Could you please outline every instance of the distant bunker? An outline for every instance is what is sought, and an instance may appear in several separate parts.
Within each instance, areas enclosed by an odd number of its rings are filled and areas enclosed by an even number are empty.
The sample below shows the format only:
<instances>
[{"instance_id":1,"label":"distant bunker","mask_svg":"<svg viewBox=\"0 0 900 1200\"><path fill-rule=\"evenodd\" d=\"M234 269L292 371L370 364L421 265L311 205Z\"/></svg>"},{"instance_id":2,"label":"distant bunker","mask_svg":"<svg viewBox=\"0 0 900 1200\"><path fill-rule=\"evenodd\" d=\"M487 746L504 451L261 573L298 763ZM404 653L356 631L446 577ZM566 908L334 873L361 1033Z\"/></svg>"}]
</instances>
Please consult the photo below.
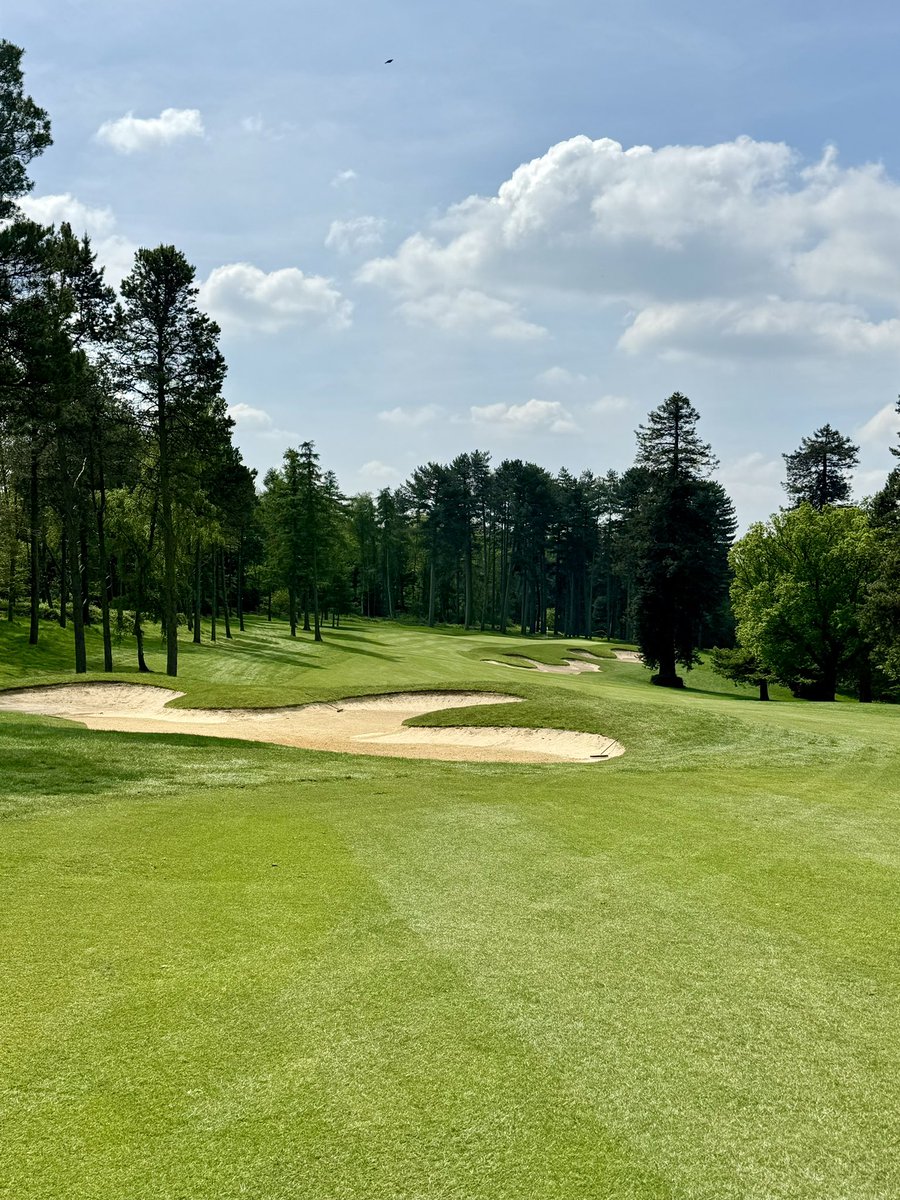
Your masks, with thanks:
<instances>
[{"instance_id":1,"label":"distant bunker","mask_svg":"<svg viewBox=\"0 0 900 1200\"><path fill-rule=\"evenodd\" d=\"M432 712L476 706L518 703L520 698L495 693L463 692L408 692L362 697L286 708L238 709L171 708L169 703L185 694L160 687L118 683L87 683L20 689L0 693L0 710L68 718L92 729L126 732L187 734L257 741L323 751L451 761L530 763L600 763L625 753L622 744L601 735L547 728L505 727L406 727L405 720Z\"/></svg>"}]
</instances>

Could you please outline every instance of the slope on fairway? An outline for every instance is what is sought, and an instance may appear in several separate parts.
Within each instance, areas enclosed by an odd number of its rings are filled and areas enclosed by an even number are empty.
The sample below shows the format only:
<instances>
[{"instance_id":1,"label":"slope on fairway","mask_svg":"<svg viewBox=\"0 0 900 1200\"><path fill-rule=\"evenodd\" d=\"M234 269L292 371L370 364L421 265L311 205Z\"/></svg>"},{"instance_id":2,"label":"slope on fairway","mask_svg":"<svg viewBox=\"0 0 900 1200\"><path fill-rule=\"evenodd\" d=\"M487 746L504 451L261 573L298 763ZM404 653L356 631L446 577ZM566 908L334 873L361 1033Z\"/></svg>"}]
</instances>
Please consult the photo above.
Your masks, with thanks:
<instances>
[{"instance_id":1,"label":"slope on fairway","mask_svg":"<svg viewBox=\"0 0 900 1200\"><path fill-rule=\"evenodd\" d=\"M180 705L297 703L394 687L515 691L524 703L429 714L416 721L543 725L614 733L629 752L605 767L404 762L194 737L95 732L50 718L0 713L0 994L0 1179L15 1200L175 1200L356 1200L752 1200L892 1200L899 1194L900 1040L898 710L878 706L759 703L699 670L678 696L650 687L642 666L611 660L579 678L489 667L482 660L541 643L357 624L322 650L254 626L248 644L185 652ZM7 685L59 679L62 663L0 659Z\"/></svg>"}]
</instances>

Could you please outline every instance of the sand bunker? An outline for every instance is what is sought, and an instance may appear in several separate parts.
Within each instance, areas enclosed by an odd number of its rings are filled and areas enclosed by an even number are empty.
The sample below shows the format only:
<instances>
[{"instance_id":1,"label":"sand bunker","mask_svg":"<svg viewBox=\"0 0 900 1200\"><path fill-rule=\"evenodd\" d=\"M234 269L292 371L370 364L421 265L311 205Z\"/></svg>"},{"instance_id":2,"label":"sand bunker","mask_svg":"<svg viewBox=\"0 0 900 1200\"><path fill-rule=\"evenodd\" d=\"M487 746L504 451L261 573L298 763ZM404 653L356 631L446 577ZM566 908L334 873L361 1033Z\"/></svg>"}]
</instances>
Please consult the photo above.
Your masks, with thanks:
<instances>
[{"instance_id":1,"label":"sand bunker","mask_svg":"<svg viewBox=\"0 0 900 1200\"><path fill-rule=\"evenodd\" d=\"M527 663L533 668L542 673L562 674L579 674L585 672L594 672L602 670L599 665L583 659L577 659L567 658L563 660L565 665L554 665L546 664L525 656L517 656L523 663ZM518 670L529 669L512 663L504 663L497 660L485 660L488 664L507 667Z\"/></svg>"},{"instance_id":2,"label":"sand bunker","mask_svg":"<svg viewBox=\"0 0 900 1200\"><path fill-rule=\"evenodd\" d=\"M134 732L182 733L260 741L310 749L450 761L478 761L536 763L598 763L625 753L622 745L604 736L551 729L487 727L406 728L403 721L429 712L478 705L518 703L519 698L495 693L445 692L400 693L273 709L185 709L166 706L184 693L152 686L95 683L34 688L0 693L0 711L15 711L68 718L94 729Z\"/></svg>"},{"instance_id":3,"label":"sand bunker","mask_svg":"<svg viewBox=\"0 0 900 1200\"><path fill-rule=\"evenodd\" d=\"M617 660L622 661L643 664L643 658L635 651L620 649L613 649L612 652Z\"/></svg>"}]
</instances>

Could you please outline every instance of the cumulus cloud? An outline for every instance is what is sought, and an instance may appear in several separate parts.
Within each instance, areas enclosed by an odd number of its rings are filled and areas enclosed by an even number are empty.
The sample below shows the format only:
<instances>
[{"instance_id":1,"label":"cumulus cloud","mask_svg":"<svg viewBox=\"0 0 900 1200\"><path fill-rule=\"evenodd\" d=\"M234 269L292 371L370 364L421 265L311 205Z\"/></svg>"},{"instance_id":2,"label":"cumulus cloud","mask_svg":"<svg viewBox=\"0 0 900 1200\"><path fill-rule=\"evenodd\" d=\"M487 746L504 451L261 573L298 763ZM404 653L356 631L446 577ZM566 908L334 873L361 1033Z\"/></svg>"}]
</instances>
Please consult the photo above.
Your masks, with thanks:
<instances>
[{"instance_id":1,"label":"cumulus cloud","mask_svg":"<svg viewBox=\"0 0 900 1200\"><path fill-rule=\"evenodd\" d=\"M384 219L371 216L361 216L344 220L333 220L325 239L325 245L343 254L366 252L381 244L386 223Z\"/></svg>"},{"instance_id":2,"label":"cumulus cloud","mask_svg":"<svg viewBox=\"0 0 900 1200\"><path fill-rule=\"evenodd\" d=\"M890 403L876 413L855 432L855 439L865 446L881 447L895 444L900 427L900 420L895 403Z\"/></svg>"},{"instance_id":3,"label":"cumulus cloud","mask_svg":"<svg viewBox=\"0 0 900 1200\"><path fill-rule=\"evenodd\" d=\"M773 512L786 503L786 495L782 486L785 475L785 466L783 458L770 458L759 452L754 452L724 464L717 473L717 477L739 510L764 513Z\"/></svg>"},{"instance_id":4,"label":"cumulus cloud","mask_svg":"<svg viewBox=\"0 0 900 1200\"><path fill-rule=\"evenodd\" d=\"M629 398L620 395L610 394L604 394L592 401L589 405L589 409L592 413L601 414L607 414L624 411L633 406Z\"/></svg>"},{"instance_id":5,"label":"cumulus cloud","mask_svg":"<svg viewBox=\"0 0 900 1200\"><path fill-rule=\"evenodd\" d=\"M561 366L554 366L540 373L537 377L538 381L546 385L554 387L567 387L589 383L589 377L585 374L573 372Z\"/></svg>"},{"instance_id":6,"label":"cumulus cloud","mask_svg":"<svg viewBox=\"0 0 900 1200\"><path fill-rule=\"evenodd\" d=\"M246 428L260 430L267 430L273 428L273 421L270 415L264 410L253 407L244 403L238 403L228 406L228 414L240 429Z\"/></svg>"},{"instance_id":7,"label":"cumulus cloud","mask_svg":"<svg viewBox=\"0 0 900 1200\"><path fill-rule=\"evenodd\" d=\"M743 347L772 351L779 343L792 353L843 355L861 351L897 352L900 309L900 187L879 164L843 168L832 148L818 162L807 163L787 145L743 138L713 146L623 147L616 141L579 136L555 145L542 156L520 166L493 196L472 196L451 208L428 229L408 237L392 255L373 259L360 270L360 280L394 295L406 317L452 329L460 296L474 296L512 312L520 328L538 329L529 312L564 301L599 306L615 304L631 315L620 344L627 351L731 355Z\"/></svg>"},{"instance_id":8,"label":"cumulus cloud","mask_svg":"<svg viewBox=\"0 0 900 1200\"><path fill-rule=\"evenodd\" d=\"M370 460L361 466L358 473L361 478L376 485L386 486L392 483L399 482L402 478L402 473L395 468L378 460Z\"/></svg>"},{"instance_id":9,"label":"cumulus cloud","mask_svg":"<svg viewBox=\"0 0 900 1200\"><path fill-rule=\"evenodd\" d=\"M649 306L639 313L620 339L619 346L632 353L642 353L651 348L677 357L688 353L700 355L757 355L845 353L900 349L900 320L893 318L879 321L869 319L862 308L838 303L791 300L770 296L759 301L713 300Z\"/></svg>"},{"instance_id":10,"label":"cumulus cloud","mask_svg":"<svg viewBox=\"0 0 900 1200\"><path fill-rule=\"evenodd\" d=\"M20 207L28 218L42 225L59 225L68 221L76 236L88 235L100 266L104 268L107 282L117 286L132 267L137 246L116 230L117 221L109 207L93 207L85 204L70 193L39 196L25 196L19 202Z\"/></svg>"},{"instance_id":11,"label":"cumulus cloud","mask_svg":"<svg viewBox=\"0 0 900 1200\"><path fill-rule=\"evenodd\" d=\"M521 404L497 403L485 406L471 406L470 413L474 424L512 433L533 433L546 432L558 434L576 432L577 426L571 415L560 402L531 399Z\"/></svg>"},{"instance_id":12,"label":"cumulus cloud","mask_svg":"<svg viewBox=\"0 0 900 1200\"><path fill-rule=\"evenodd\" d=\"M481 333L502 340L529 340L542 337L546 334L545 328L523 319L516 305L473 289L463 289L454 293L436 293L404 301L399 307L400 313L413 323L434 325L447 332L469 336Z\"/></svg>"},{"instance_id":13,"label":"cumulus cloud","mask_svg":"<svg viewBox=\"0 0 900 1200\"><path fill-rule=\"evenodd\" d=\"M420 427L433 422L441 416L443 411L440 407L432 404L427 404L419 407L407 408L399 406L392 409L378 412L378 420L394 426L410 428Z\"/></svg>"},{"instance_id":14,"label":"cumulus cloud","mask_svg":"<svg viewBox=\"0 0 900 1200\"><path fill-rule=\"evenodd\" d=\"M306 275L298 268L285 268L267 273L249 263L232 263L215 268L200 287L198 299L201 305L226 331L276 333L291 327L318 324L339 330L350 326L352 306L333 285L332 281L322 276Z\"/></svg>"},{"instance_id":15,"label":"cumulus cloud","mask_svg":"<svg viewBox=\"0 0 900 1200\"><path fill-rule=\"evenodd\" d=\"M858 470L851 475L852 483L852 494L856 499L861 500L871 497L885 486L887 473L887 469L881 468Z\"/></svg>"},{"instance_id":16,"label":"cumulus cloud","mask_svg":"<svg viewBox=\"0 0 900 1200\"><path fill-rule=\"evenodd\" d=\"M348 168L335 174L331 181L331 186L337 188L353 182L358 178L357 172L353 168Z\"/></svg>"},{"instance_id":17,"label":"cumulus cloud","mask_svg":"<svg viewBox=\"0 0 900 1200\"><path fill-rule=\"evenodd\" d=\"M167 108L161 112L160 117L139 118L130 113L118 119L104 122L96 132L96 138L110 146L119 153L130 154L160 146L164 146L188 137L202 137L205 131L199 110Z\"/></svg>"}]
</instances>

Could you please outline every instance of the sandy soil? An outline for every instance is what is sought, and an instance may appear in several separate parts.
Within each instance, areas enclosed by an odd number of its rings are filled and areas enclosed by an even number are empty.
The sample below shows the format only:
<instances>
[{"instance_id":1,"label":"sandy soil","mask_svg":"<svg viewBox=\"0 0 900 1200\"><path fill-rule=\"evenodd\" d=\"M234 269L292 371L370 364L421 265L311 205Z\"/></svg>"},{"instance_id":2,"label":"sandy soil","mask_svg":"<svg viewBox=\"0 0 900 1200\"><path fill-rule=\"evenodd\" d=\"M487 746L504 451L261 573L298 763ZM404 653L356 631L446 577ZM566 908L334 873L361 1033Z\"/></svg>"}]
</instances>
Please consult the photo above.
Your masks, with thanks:
<instances>
[{"instance_id":1,"label":"sandy soil","mask_svg":"<svg viewBox=\"0 0 900 1200\"><path fill-rule=\"evenodd\" d=\"M516 655L525 663L531 664L533 668L542 673L563 674L579 674L585 672L595 672L602 669L599 665L580 659L567 658L562 661L567 665L549 665L527 657ZM504 663L497 660L484 660L491 665L503 666L519 670L528 668L518 666L512 663Z\"/></svg>"},{"instance_id":2,"label":"sandy soil","mask_svg":"<svg viewBox=\"0 0 900 1200\"><path fill-rule=\"evenodd\" d=\"M625 753L622 745L603 736L561 730L493 727L409 728L402 723L412 717L439 710L489 704L518 703L518 698L500 694L455 692L401 693L276 709L191 709L166 707L183 693L162 688L137 685L96 683L24 689L0 693L0 711L15 711L69 718L90 728L131 732L183 733L261 741L318 750L444 760L538 763L600 762Z\"/></svg>"},{"instance_id":3,"label":"sandy soil","mask_svg":"<svg viewBox=\"0 0 900 1200\"><path fill-rule=\"evenodd\" d=\"M628 650L613 650L612 652L619 661L638 663L642 663L643 661L640 655L636 652Z\"/></svg>"}]
</instances>

